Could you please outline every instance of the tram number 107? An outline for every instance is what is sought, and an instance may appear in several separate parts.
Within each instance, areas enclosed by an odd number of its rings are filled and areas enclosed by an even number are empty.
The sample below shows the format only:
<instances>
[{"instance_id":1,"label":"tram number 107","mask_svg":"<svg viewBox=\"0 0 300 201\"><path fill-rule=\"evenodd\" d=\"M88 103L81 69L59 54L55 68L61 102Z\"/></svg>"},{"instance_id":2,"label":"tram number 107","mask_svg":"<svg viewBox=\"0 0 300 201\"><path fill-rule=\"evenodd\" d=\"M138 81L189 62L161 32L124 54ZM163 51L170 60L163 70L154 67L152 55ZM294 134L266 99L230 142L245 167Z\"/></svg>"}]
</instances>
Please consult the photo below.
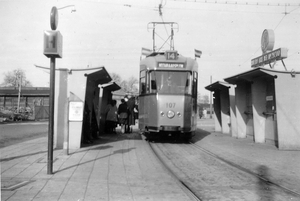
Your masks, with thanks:
<instances>
[{"instance_id":1,"label":"tram number 107","mask_svg":"<svg viewBox=\"0 0 300 201\"><path fill-rule=\"evenodd\" d=\"M177 104L173 103L166 103L166 108L175 108L175 105Z\"/></svg>"}]
</instances>

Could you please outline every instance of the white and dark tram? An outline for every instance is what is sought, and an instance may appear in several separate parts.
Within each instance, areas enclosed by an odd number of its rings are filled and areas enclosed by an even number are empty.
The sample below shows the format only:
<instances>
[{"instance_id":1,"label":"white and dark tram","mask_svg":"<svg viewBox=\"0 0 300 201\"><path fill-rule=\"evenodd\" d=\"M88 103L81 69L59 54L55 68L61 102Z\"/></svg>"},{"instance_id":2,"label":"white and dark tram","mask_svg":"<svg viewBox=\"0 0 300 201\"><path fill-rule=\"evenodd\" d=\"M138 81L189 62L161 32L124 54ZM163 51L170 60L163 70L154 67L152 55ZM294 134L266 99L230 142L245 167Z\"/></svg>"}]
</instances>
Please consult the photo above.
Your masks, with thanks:
<instances>
[{"instance_id":1,"label":"white and dark tram","mask_svg":"<svg viewBox=\"0 0 300 201\"><path fill-rule=\"evenodd\" d=\"M198 65L195 59L182 56L176 52L178 51L170 50L165 52L155 52L140 61L140 74L139 79L140 83L139 96L139 128L144 135L149 139L156 139L165 136L175 136L187 140L191 138L196 129L197 117L197 91Z\"/></svg>"}]
</instances>

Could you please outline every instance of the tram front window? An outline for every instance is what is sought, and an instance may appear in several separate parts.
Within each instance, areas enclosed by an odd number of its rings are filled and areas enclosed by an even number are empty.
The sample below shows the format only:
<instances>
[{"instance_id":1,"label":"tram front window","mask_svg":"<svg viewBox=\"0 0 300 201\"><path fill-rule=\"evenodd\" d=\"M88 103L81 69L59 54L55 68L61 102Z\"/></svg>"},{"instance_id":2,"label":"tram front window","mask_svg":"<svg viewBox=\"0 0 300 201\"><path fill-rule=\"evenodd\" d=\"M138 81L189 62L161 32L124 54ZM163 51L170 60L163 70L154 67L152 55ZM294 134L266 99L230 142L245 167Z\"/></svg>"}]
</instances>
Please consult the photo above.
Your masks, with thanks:
<instances>
[{"instance_id":1,"label":"tram front window","mask_svg":"<svg viewBox=\"0 0 300 201\"><path fill-rule=\"evenodd\" d=\"M151 71L150 74L150 93L172 94L191 94L191 83L191 76L192 76L191 72L175 71Z\"/></svg>"}]
</instances>

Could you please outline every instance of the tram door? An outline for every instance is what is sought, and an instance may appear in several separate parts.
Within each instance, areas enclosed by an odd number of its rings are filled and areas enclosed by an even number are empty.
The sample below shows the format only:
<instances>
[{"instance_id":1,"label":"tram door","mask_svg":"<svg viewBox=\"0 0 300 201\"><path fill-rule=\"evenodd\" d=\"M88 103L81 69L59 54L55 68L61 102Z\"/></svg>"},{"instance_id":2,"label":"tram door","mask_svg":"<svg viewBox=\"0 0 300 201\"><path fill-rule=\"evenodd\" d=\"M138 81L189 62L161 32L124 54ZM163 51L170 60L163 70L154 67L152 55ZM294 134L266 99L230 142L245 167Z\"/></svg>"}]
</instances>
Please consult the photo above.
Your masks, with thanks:
<instances>
[{"instance_id":1,"label":"tram door","mask_svg":"<svg viewBox=\"0 0 300 201\"><path fill-rule=\"evenodd\" d=\"M140 70L140 77L139 96L140 94L139 99L139 129L144 129L144 128L146 121L145 122L146 116L145 106L145 102L146 86L146 70L142 70L141 72Z\"/></svg>"}]
</instances>

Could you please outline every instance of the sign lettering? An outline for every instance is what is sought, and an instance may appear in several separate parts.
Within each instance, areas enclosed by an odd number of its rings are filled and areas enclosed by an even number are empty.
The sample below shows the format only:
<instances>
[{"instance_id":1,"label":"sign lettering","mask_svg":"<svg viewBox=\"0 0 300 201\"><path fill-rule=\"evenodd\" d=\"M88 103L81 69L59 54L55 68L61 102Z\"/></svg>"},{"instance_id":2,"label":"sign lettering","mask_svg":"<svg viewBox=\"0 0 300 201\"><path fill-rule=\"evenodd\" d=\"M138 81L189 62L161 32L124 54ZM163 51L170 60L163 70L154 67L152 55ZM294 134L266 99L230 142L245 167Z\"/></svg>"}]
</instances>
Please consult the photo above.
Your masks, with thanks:
<instances>
[{"instance_id":1,"label":"sign lettering","mask_svg":"<svg viewBox=\"0 0 300 201\"><path fill-rule=\"evenodd\" d=\"M158 67L161 68L184 68L184 64L182 63L158 63Z\"/></svg>"},{"instance_id":2,"label":"sign lettering","mask_svg":"<svg viewBox=\"0 0 300 201\"><path fill-rule=\"evenodd\" d=\"M263 55L258 57L251 60L251 67L257 67L274 62L278 60L281 60L287 58L287 51L289 51L285 48L280 48L271 52L264 54Z\"/></svg>"}]
</instances>

